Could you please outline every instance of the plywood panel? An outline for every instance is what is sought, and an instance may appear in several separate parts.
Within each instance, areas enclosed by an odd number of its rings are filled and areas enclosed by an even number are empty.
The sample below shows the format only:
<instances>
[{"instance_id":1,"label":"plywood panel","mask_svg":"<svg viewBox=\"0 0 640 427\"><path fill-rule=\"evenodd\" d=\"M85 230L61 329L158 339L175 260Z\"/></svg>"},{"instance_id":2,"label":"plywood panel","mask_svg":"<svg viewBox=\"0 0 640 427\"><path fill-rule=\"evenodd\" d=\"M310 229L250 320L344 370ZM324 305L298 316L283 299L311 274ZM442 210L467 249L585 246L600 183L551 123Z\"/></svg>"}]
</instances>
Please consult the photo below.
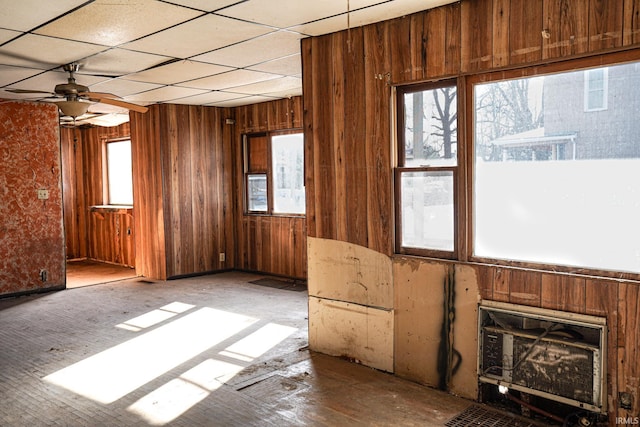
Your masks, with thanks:
<instances>
[{"instance_id":1,"label":"plywood panel","mask_svg":"<svg viewBox=\"0 0 640 427\"><path fill-rule=\"evenodd\" d=\"M426 263L415 259L405 258L393 261L393 271L395 294L395 310L396 314L395 323L395 374L427 385L438 386L439 378L437 361L438 349L441 337L444 297L442 290L446 270L445 266L435 263Z\"/></svg>"},{"instance_id":2,"label":"plywood panel","mask_svg":"<svg viewBox=\"0 0 640 427\"><path fill-rule=\"evenodd\" d=\"M389 309L393 308L393 293L391 263L390 258L375 251L353 244L332 240L308 237L309 264L308 269L308 282L309 294L317 297L350 302L362 305Z\"/></svg>"},{"instance_id":3,"label":"plywood panel","mask_svg":"<svg viewBox=\"0 0 640 427\"><path fill-rule=\"evenodd\" d=\"M392 310L383 310L340 301L333 301L311 296L309 300L309 349L331 355L344 357L371 367L388 372L393 372L393 329L394 315Z\"/></svg>"}]
</instances>

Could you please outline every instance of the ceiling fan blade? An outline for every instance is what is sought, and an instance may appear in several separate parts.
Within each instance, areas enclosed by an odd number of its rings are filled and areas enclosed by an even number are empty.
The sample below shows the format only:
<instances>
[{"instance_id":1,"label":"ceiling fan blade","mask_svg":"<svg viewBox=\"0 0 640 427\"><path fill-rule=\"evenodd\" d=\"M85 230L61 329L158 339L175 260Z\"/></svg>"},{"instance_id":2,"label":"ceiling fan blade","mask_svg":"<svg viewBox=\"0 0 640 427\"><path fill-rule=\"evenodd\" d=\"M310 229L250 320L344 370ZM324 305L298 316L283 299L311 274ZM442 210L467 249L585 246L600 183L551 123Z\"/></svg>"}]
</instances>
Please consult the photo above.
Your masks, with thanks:
<instances>
[{"instance_id":1,"label":"ceiling fan blade","mask_svg":"<svg viewBox=\"0 0 640 427\"><path fill-rule=\"evenodd\" d=\"M81 92L77 94L79 95L77 96L86 96L90 98L99 99L104 98L114 99L118 99L122 98L114 94L109 93L95 92Z\"/></svg>"},{"instance_id":2,"label":"ceiling fan blade","mask_svg":"<svg viewBox=\"0 0 640 427\"><path fill-rule=\"evenodd\" d=\"M91 101L112 105L125 108L134 111L142 113L146 113L149 109L146 107L131 103L114 99L108 98L92 98Z\"/></svg>"},{"instance_id":3,"label":"ceiling fan blade","mask_svg":"<svg viewBox=\"0 0 640 427\"><path fill-rule=\"evenodd\" d=\"M40 93L52 95L56 95L55 93L47 91L34 90L16 89L5 89L5 91L13 93L21 93L25 94L30 93Z\"/></svg>"}]
</instances>

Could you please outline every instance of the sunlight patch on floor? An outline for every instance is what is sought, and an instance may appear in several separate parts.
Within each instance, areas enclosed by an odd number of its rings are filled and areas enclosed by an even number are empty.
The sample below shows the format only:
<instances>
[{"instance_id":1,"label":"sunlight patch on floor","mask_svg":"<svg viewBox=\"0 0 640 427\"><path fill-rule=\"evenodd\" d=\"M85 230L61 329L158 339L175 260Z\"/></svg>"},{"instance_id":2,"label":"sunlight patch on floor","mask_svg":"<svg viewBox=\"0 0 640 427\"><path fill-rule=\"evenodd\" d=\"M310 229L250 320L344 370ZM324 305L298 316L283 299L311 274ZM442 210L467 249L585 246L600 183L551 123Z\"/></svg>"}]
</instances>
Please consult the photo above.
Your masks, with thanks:
<instances>
[{"instance_id":1,"label":"sunlight patch on floor","mask_svg":"<svg viewBox=\"0 0 640 427\"><path fill-rule=\"evenodd\" d=\"M255 318L205 307L104 351L53 373L44 378L47 382L57 385L98 402L105 404L112 403L140 387L244 329L257 321Z\"/></svg>"},{"instance_id":2,"label":"sunlight patch on floor","mask_svg":"<svg viewBox=\"0 0 640 427\"><path fill-rule=\"evenodd\" d=\"M177 302L173 302L162 307L116 325L119 328L137 332L160 323L195 307L195 305Z\"/></svg>"},{"instance_id":3,"label":"sunlight patch on floor","mask_svg":"<svg viewBox=\"0 0 640 427\"><path fill-rule=\"evenodd\" d=\"M139 415L146 421L152 425L163 425L172 421L184 413L226 382L230 380L242 370L244 366L212 359L208 359L140 399L129 407L128 410ZM232 357L248 363L270 350L295 332L298 328L269 323L218 353L223 356Z\"/></svg>"}]
</instances>

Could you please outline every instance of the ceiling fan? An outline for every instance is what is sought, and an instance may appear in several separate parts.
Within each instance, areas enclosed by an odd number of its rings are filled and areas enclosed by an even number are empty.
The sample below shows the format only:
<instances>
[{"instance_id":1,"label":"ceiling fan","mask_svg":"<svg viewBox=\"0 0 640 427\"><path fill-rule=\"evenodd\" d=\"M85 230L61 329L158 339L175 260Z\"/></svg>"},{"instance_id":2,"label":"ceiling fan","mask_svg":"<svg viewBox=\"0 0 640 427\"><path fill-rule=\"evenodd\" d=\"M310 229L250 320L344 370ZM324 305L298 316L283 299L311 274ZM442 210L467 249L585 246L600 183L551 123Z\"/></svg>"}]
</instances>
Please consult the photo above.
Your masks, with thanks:
<instances>
[{"instance_id":1,"label":"ceiling fan","mask_svg":"<svg viewBox=\"0 0 640 427\"><path fill-rule=\"evenodd\" d=\"M74 62L63 66L63 70L69 74L67 83L60 84L56 85L53 92L37 90L15 89L5 89L6 91L14 93L22 93L47 94L56 98L63 98L63 100L54 102L58 107L62 115L70 117L74 119L87 113L89 107L94 103L101 103L115 106L142 113L146 112L149 108L120 100L117 96L110 93L90 92L88 87L77 83L75 79L75 74L79 69L79 64Z\"/></svg>"}]
</instances>

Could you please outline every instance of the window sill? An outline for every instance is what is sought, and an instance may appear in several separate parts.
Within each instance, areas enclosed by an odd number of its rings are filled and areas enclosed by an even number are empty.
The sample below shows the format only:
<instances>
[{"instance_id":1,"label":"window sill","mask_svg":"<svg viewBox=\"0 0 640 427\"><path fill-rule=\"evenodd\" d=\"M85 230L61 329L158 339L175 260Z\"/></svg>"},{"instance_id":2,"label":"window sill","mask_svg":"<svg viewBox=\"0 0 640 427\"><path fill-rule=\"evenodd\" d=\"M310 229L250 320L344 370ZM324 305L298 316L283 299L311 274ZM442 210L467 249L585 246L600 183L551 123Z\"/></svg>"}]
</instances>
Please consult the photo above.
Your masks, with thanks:
<instances>
[{"instance_id":1,"label":"window sill","mask_svg":"<svg viewBox=\"0 0 640 427\"><path fill-rule=\"evenodd\" d=\"M132 214L133 206L131 205L94 205L89 208L90 212L97 214L111 213L122 214Z\"/></svg>"}]
</instances>

